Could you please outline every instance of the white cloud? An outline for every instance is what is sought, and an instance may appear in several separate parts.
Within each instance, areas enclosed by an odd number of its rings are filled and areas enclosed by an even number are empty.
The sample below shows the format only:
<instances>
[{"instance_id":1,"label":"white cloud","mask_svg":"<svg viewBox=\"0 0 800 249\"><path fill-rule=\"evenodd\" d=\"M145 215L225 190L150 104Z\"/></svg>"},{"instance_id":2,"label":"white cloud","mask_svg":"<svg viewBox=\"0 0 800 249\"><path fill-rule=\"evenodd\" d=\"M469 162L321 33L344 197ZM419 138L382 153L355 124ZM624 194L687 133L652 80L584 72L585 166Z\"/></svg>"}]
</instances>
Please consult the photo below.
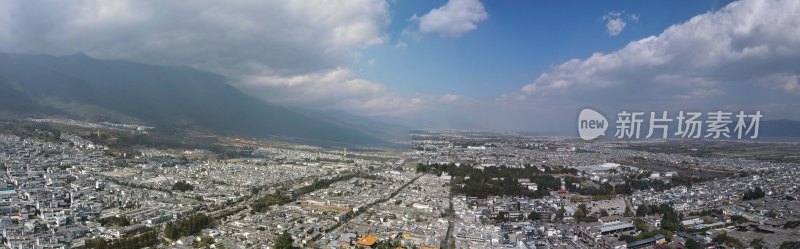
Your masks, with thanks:
<instances>
[{"instance_id":1,"label":"white cloud","mask_svg":"<svg viewBox=\"0 0 800 249\"><path fill-rule=\"evenodd\" d=\"M224 2L209 0L197 0L189 4L177 1L141 0L78 0L72 1L33 0L29 1L0 1L0 52L69 54L81 52L100 59L121 59L154 64L189 66L225 75L233 84L247 93L277 103L312 108L331 108L373 114L397 115L419 111L427 102L436 101L438 97L421 95L409 96L388 91L385 85L360 78L346 65L358 63L362 58L361 49L387 42L389 35L384 33L390 21L389 7L385 0L361 0L339 1L315 0L243 0ZM371 58L365 62L369 65L377 64L377 59ZM404 48L408 45L398 41L397 48ZM458 6L444 8L447 13Z\"/></svg>"},{"instance_id":2,"label":"white cloud","mask_svg":"<svg viewBox=\"0 0 800 249\"><path fill-rule=\"evenodd\" d=\"M684 23L673 25L658 35L631 42L622 49L609 53L596 53L585 59L573 59L554 67L541 75L532 83L522 87L521 93L531 96L565 95L584 96L597 95L599 90L613 91L618 100L635 97L647 98L667 94L689 96L696 94L707 96L742 96L744 90L765 85L791 93L797 91L796 76L800 69L800 36L787 30L797 30L800 25L800 1L768 1L746 0L732 3L720 10L699 15Z\"/></svg>"},{"instance_id":3,"label":"white cloud","mask_svg":"<svg viewBox=\"0 0 800 249\"><path fill-rule=\"evenodd\" d=\"M398 42L395 44L395 48L397 48L404 49L408 47L408 45L404 42Z\"/></svg>"},{"instance_id":4,"label":"white cloud","mask_svg":"<svg viewBox=\"0 0 800 249\"><path fill-rule=\"evenodd\" d=\"M732 3L722 9L698 15L685 22L673 25L657 35L631 42L619 50L606 53L594 53L586 58L572 59L556 65L542 73L532 82L522 87L519 92L506 94L497 100L507 102L504 106L528 106L534 109L526 111L533 113L537 112L548 117L545 121L537 121L536 126L557 129L560 123L572 122L574 112L587 105L611 112L632 108L649 111L670 110L761 110L769 114L769 119L782 118L799 118L800 112L791 108L797 106L797 98L800 94L800 37L786 30L797 30L800 25L800 2L780 0L772 1L746 0ZM551 115L541 112L554 111Z\"/></svg>"},{"instance_id":5,"label":"white cloud","mask_svg":"<svg viewBox=\"0 0 800 249\"><path fill-rule=\"evenodd\" d=\"M267 75L257 75L245 77L240 87L258 95L266 95L267 98L273 101L298 105L305 105L309 104L320 105L327 105L334 104L342 99L357 98L369 98L384 92L384 85L358 78L349 68L337 68L330 70L324 70L307 74L289 76Z\"/></svg>"},{"instance_id":6,"label":"white cloud","mask_svg":"<svg viewBox=\"0 0 800 249\"><path fill-rule=\"evenodd\" d=\"M628 24L628 21L635 23L639 22L639 16L636 14L627 14L623 11L621 12L614 11L606 13L601 19L606 22L606 29L608 34L613 37L618 35L625 29Z\"/></svg>"},{"instance_id":7,"label":"white cloud","mask_svg":"<svg viewBox=\"0 0 800 249\"><path fill-rule=\"evenodd\" d=\"M627 24L622 17L622 13L618 12L610 12L603 16L603 18L606 22L606 26L609 36L616 36L620 34L623 30Z\"/></svg>"},{"instance_id":8,"label":"white cloud","mask_svg":"<svg viewBox=\"0 0 800 249\"><path fill-rule=\"evenodd\" d=\"M189 66L225 75L233 84L247 93L273 102L313 108L332 107L390 112L391 103L413 102L414 97L401 96L387 91L384 85L360 78L345 65L359 62L362 57L361 49L387 42L390 36L384 32L390 21L389 5L383 0L360 0L338 1L316 0L242 0L221 2L210 0L199 0L190 2L150 0L82 0L68 1L46 0L0 1L0 51L18 53L71 54L81 52L100 59L121 59L153 64ZM409 112L417 105L394 105ZM374 58L365 62L371 66L378 61ZM406 47L406 43L398 42L396 47Z\"/></svg>"},{"instance_id":9,"label":"white cloud","mask_svg":"<svg viewBox=\"0 0 800 249\"><path fill-rule=\"evenodd\" d=\"M271 101L296 106L327 109L337 109L350 111L365 115L397 116L417 113L431 107L437 107L448 104L455 104L459 101L464 100L462 96L450 94L439 96L432 96L420 94L409 96L389 91L385 85L360 78L350 68L338 68L305 74L289 76L267 75L256 75L245 77L239 87L251 94L265 97Z\"/></svg>"},{"instance_id":10,"label":"white cloud","mask_svg":"<svg viewBox=\"0 0 800 249\"><path fill-rule=\"evenodd\" d=\"M34 0L30 1L3 1L0 11L0 21L14 16L13 21L0 22L0 50L7 52L65 54L84 52L93 57L130 60L149 63L175 65L188 65L228 75L266 71L285 73L307 73L336 67L360 49L385 42L384 30L389 21L388 4L382 0L327 1L323 0L257 0L225 1L199 0L190 2L147 0L83 0L69 1Z\"/></svg>"},{"instance_id":11,"label":"white cloud","mask_svg":"<svg viewBox=\"0 0 800 249\"><path fill-rule=\"evenodd\" d=\"M707 99L708 98L714 97L721 96L725 94L725 91L720 90L716 89L698 89L690 91L688 94L681 94L673 96L677 99L686 101Z\"/></svg>"},{"instance_id":12,"label":"white cloud","mask_svg":"<svg viewBox=\"0 0 800 249\"><path fill-rule=\"evenodd\" d=\"M458 95L452 94L446 94L442 96L441 97L440 99L444 102L455 102L459 100L463 99L463 97Z\"/></svg>"},{"instance_id":13,"label":"white cloud","mask_svg":"<svg viewBox=\"0 0 800 249\"><path fill-rule=\"evenodd\" d=\"M412 16L411 21L418 21L419 31L425 33L437 33L444 36L459 37L465 33L476 29L478 23L487 19L488 15L485 11L482 3L478 0L449 0L444 6L432 10L426 14L420 17Z\"/></svg>"},{"instance_id":14,"label":"white cloud","mask_svg":"<svg viewBox=\"0 0 800 249\"><path fill-rule=\"evenodd\" d=\"M396 116L400 116L418 112L424 105L425 99L421 97L411 97L394 94L389 94L361 99L347 99L336 105L344 109L356 111L361 114L370 116L373 115Z\"/></svg>"},{"instance_id":15,"label":"white cloud","mask_svg":"<svg viewBox=\"0 0 800 249\"><path fill-rule=\"evenodd\" d=\"M760 81L763 84L771 88L783 91L784 92L795 95L800 95L800 75L785 73L779 73L763 77Z\"/></svg>"},{"instance_id":16,"label":"white cloud","mask_svg":"<svg viewBox=\"0 0 800 249\"><path fill-rule=\"evenodd\" d=\"M639 20L639 16L636 14L632 14L628 15L629 19L634 22L638 22Z\"/></svg>"}]
</instances>

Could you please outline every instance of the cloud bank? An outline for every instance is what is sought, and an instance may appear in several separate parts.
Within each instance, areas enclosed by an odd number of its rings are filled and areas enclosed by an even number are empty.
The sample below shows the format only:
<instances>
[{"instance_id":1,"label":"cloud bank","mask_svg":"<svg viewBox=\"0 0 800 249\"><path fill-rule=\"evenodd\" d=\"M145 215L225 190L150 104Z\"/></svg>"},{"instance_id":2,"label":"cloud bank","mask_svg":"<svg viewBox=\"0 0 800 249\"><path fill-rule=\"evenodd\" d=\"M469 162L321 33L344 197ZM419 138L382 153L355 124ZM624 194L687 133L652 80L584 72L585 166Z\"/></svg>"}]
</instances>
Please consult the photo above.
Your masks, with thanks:
<instances>
[{"instance_id":1,"label":"cloud bank","mask_svg":"<svg viewBox=\"0 0 800 249\"><path fill-rule=\"evenodd\" d=\"M181 1L133 0L78 0L72 1L33 0L29 1L0 1L0 51L14 53L42 53L59 55L81 53L100 59L120 59L153 64L188 66L225 75L233 84L248 93L274 102L309 108L336 108L371 115L399 115L416 112L441 100L439 96L418 94L410 96L393 93L383 84L359 78L348 65L361 60L361 49L390 42L386 30L391 18L389 4L383 0L360 0L338 1L314 0L246 0L224 1L199 0L189 3ZM487 18L481 2L472 0L453 0L418 19L421 30L456 36L475 29L475 24ZM407 43L399 41L394 45L398 48L407 48ZM365 62L372 66L377 62L374 58ZM452 100L456 97L448 95L444 99Z\"/></svg>"},{"instance_id":2,"label":"cloud bank","mask_svg":"<svg viewBox=\"0 0 800 249\"><path fill-rule=\"evenodd\" d=\"M671 26L660 34L632 42L620 50L608 53L596 53L585 59L573 59L555 66L521 89L522 94L533 96L542 96L612 89L619 90L627 88L636 89L646 86L651 89L664 89L659 94L673 94L678 97L694 93L699 96L720 96L744 86L756 86L784 91L790 94L800 95L797 89L797 79L800 69L800 36L796 31L800 31L800 1L742 1L732 3L721 10L696 16L687 22Z\"/></svg>"},{"instance_id":3,"label":"cloud bank","mask_svg":"<svg viewBox=\"0 0 800 249\"><path fill-rule=\"evenodd\" d=\"M189 3L181 1L131 0L86 0L64 1L34 0L30 1L2 1L0 13L0 49L6 52L64 54L83 52L93 57L130 60L167 65L188 65L220 73L245 73L265 71L284 74L306 73L334 67L352 56L357 49L385 42L383 30L389 21L388 5L382 0L359 0L340 2L312 0L280 1L276 0L256 1L220 1L200 0Z\"/></svg>"},{"instance_id":4,"label":"cloud bank","mask_svg":"<svg viewBox=\"0 0 800 249\"><path fill-rule=\"evenodd\" d=\"M154 64L188 66L225 75L236 86L251 94L275 102L313 108L324 107L336 107L387 113L409 112L416 110L417 96L403 96L387 91L385 85L358 78L347 65L361 58L360 50L372 46L387 43L388 39L385 30L390 21L389 4L383 0L326 1L322 0L254 0L220 1L200 0L191 2L144 0L85 0L67 1L34 0L30 1L0 1L0 51L15 53L42 53L58 55L80 53L103 59L121 59ZM405 43L398 43L398 47L406 47ZM432 21L426 17L426 25ZM447 7L447 13L454 7Z\"/></svg>"},{"instance_id":5,"label":"cloud bank","mask_svg":"<svg viewBox=\"0 0 800 249\"><path fill-rule=\"evenodd\" d=\"M0 51L18 53L71 54L81 52L100 59L121 59L163 65L186 65L224 75L245 92L276 102L305 107L340 109L368 115L414 115L421 122L440 118L474 127L526 130L558 128L572 122L574 111L586 105L617 107L640 106L644 103L663 106L684 105L698 108L747 106L782 113L792 118L800 117L800 105L796 101L800 90L800 2L784 0L765 1L747 0L732 3L722 9L702 14L682 23L671 26L659 34L631 42L619 50L598 53L557 64L513 93L482 99L450 94L398 94L385 84L360 78L351 65L361 60L362 49L383 44L398 49L410 49L403 32L392 40L386 30L391 18L390 5L383 0L326 1L322 0L240 0L223 2L200 0L190 2L145 0L30 0L26 1L0 1ZM411 38L430 33L454 39L473 31L490 17L479 0L449 0L446 4L412 19ZM618 36L638 20L639 16L613 11L602 18L609 36ZM381 65L387 60L370 58L365 64Z\"/></svg>"}]
</instances>

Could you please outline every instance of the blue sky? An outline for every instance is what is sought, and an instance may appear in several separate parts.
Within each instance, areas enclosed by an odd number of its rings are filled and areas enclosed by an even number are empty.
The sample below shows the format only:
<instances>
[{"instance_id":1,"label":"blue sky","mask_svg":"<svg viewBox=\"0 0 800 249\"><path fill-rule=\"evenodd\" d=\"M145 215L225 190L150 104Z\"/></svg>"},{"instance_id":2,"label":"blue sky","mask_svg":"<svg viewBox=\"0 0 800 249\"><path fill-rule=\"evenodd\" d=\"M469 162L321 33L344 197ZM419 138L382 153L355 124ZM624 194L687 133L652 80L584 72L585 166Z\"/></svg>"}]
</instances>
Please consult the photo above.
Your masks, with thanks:
<instances>
[{"instance_id":1,"label":"blue sky","mask_svg":"<svg viewBox=\"0 0 800 249\"><path fill-rule=\"evenodd\" d=\"M433 94L454 94L490 98L504 93L516 91L550 67L573 58L587 57L594 52L610 52L621 48L631 41L658 34L671 25L689 20L693 16L719 8L731 1L483 1L489 18L479 23L477 29L455 38L436 35L426 35L418 41L403 36L402 32L414 24L409 18L414 14L421 15L434 8L444 5L447 1L398 1L392 5L392 21L387 31L394 41L407 43L409 47L405 49L396 48L394 43L369 48L363 51L363 59L357 63L358 73L366 79L387 84L390 89L407 94L422 92ZM611 12L622 12L640 17L638 22L628 20L625 29L617 36L609 36L603 16ZM375 59L375 64L369 65L369 59Z\"/></svg>"},{"instance_id":2,"label":"blue sky","mask_svg":"<svg viewBox=\"0 0 800 249\"><path fill-rule=\"evenodd\" d=\"M0 52L62 55L81 53L100 59L118 59L160 65L188 66L224 75L233 86L267 101L299 108L343 111L418 128L450 128L571 132L577 111L589 105L609 114L623 110L652 111L763 111L765 119L800 119L800 1L789 0L687 1L560 1L446 0L424 1L381 0L242 0L232 1L196 0L190 5L180 1L142 0L75 1L33 0L29 1L0 1Z\"/></svg>"}]
</instances>

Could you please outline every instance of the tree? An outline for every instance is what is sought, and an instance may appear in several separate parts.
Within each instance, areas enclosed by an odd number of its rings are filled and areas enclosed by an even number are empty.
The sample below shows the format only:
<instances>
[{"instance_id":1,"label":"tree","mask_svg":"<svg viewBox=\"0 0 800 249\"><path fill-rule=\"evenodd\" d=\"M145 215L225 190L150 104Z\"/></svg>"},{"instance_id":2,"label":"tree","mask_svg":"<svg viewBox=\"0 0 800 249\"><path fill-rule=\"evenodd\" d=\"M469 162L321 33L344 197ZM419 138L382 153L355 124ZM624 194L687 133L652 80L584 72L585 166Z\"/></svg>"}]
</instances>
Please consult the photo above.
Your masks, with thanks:
<instances>
[{"instance_id":1,"label":"tree","mask_svg":"<svg viewBox=\"0 0 800 249\"><path fill-rule=\"evenodd\" d=\"M401 244L399 241L391 240L384 240L377 243L374 248L377 249L394 249L402 245Z\"/></svg>"},{"instance_id":2,"label":"tree","mask_svg":"<svg viewBox=\"0 0 800 249\"><path fill-rule=\"evenodd\" d=\"M747 201L748 200L753 200L765 197L765 192L759 187L754 188L754 189L746 191L743 196L743 200Z\"/></svg>"},{"instance_id":3,"label":"tree","mask_svg":"<svg viewBox=\"0 0 800 249\"><path fill-rule=\"evenodd\" d=\"M637 230L644 232L648 232L650 227L648 223L643 220L639 218L635 218L637 219L634 219L634 223Z\"/></svg>"},{"instance_id":4,"label":"tree","mask_svg":"<svg viewBox=\"0 0 800 249\"><path fill-rule=\"evenodd\" d=\"M619 237L619 240L625 241L629 243L632 242L645 239L659 234L663 235L666 239L667 241L671 241L673 237L673 233L662 229L658 229L658 230L649 231L645 232L642 232L635 236L624 234Z\"/></svg>"},{"instance_id":5,"label":"tree","mask_svg":"<svg viewBox=\"0 0 800 249\"><path fill-rule=\"evenodd\" d=\"M100 220L100 223L104 226L127 226L131 225L130 221L124 216L120 216L122 217L111 217L103 219Z\"/></svg>"},{"instance_id":6,"label":"tree","mask_svg":"<svg viewBox=\"0 0 800 249\"><path fill-rule=\"evenodd\" d=\"M282 205L290 201L287 197L280 193L270 194L261 197L255 200L250 205L252 211L262 213L268 211L270 206L277 205Z\"/></svg>"},{"instance_id":7,"label":"tree","mask_svg":"<svg viewBox=\"0 0 800 249\"><path fill-rule=\"evenodd\" d=\"M556 218L556 220L563 220L564 216L566 212L565 208L562 206L557 213Z\"/></svg>"},{"instance_id":8,"label":"tree","mask_svg":"<svg viewBox=\"0 0 800 249\"><path fill-rule=\"evenodd\" d=\"M649 215L651 211L650 210L648 205L643 205L645 204L638 206L637 210L636 211L636 216L643 217Z\"/></svg>"},{"instance_id":9,"label":"tree","mask_svg":"<svg viewBox=\"0 0 800 249\"><path fill-rule=\"evenodd\" d=\"M275 238L274 244L274 248L279 249L292 249L293 240L291 236L287 233L289 232L285 232Z\"/></svg>"},{"instance_id":10,"label":"tree","mask_svg":"<svg viewBox=\"0 0 800 249\"><path fill-rule=\"evenodd\" d=\"M578 205L573 215L573 217L576 221L580 221L584 218L586 217L587 211L587 207L585 203L582 203Z\"/></svg>"},{"instance_id":11,"label":"tree","mask_svg":"<svg viewBox=\"0 0 800 249\"><path fill-rule=\"evenodd\" d=\"M528 214L528 219L531 220L540 220L541 218L539 214L534 211L533 211Z\"/></svg>"},{"instance_id":12,"label":"tree","mask_svg":"<svg viewBox=\"0 0 800 249\"><path fill-rule=\"evenodd\" d=\"M630 217L634 216L634 214L631 209L629 205L628 207L627 204L623 215L626 217Z\"/></svg>"},{"instance_id":13,"label":"tree","mask_svg":"<svg viewBox=\"0 0 800 249\"><path fill-rule=\"evenodd\" d=\"M750 242L750 246L751 246L756 249L760 249L764 248L763 239L764 238L759 238L755 239Z\"/></svg>"},{"instance_id":14,"label":"tree","mask_svg":"<svg viewBox=\"0 0 800 249\"><path fill-rule=\"evenodd\" d=\"M723 233L713 238L712 240L714 243L723 244L731 246L734 246L738 248L743 248L744 244L739 240L733 237L729 236L725 233Z\"/></svg>"},{"instance_id":15,"label":"tree","mask_svg":"<svg viewBox=\"0 0 800 249\"><path fill-rule=\"evenodd\" d=\"M584 203L580 203L577 208L580 209L584 210L584 211L588 210L587 205Z\"/></svg>"},{"instance_id":16,"label":"tree","mask_svg":"<svg viewBox=\"0 0 800 249\"><path fill-rule=\"evenodd\" d=\"M185 181L179 181L175 183L172 188L174 190L180 191L182 192L191 191L195 188L193 186Z\"/></svg>"},{"instance_id":17,"label":"tree","mask_svg":"<svg viewBox=\"0 0 800 249\"><path fill-rule=\"evenodd\" d=\"M800 221L796 220L792 221L787 221L783 226L784 229L793 229L799 226L800 226Z\"/></svg>"},{"instance_id":18,"label":"tree","mask_svg":"<svg viewBox=\"0 0 800 249\"><path fill-rule=\"evenodd\" d=\"M750 221L746 218L742 216L738 215L733 215L729 218L731 218L731 221L737 224L739 224L748 222Z\"/></svg>"},{"instance_id":19,"label":"tree","mask_svg":"<svg viewBox=\"0 0 800 249\"><path fill-rule=\"evenodd\" d=\"M791 241L785 241L778 247L781 249L794 249L800 246L800 241L793 242Z\"/></svg>"},{"instance_id":20,"label":"tree","mask_svg":"<svg viewBox=\"0 0 800 249\"><path fill-rule=\"evenodd\" d=\"M133 235L125 236L121 238L113 240L97 239L90 239L86 240L84 248L107 249L134 249L138 248L151 247L155 246L159 244L158 231L151 229L147 230L137 235Z\"/></svg>"},{"instance_id":21,"label":"tree","mask_svg":"<svg viewBox=\"0 0 800 249\"><path fill-rule=\"evenodd\" d=\"M585 211L583 209L579 208L573 213L573 218L577 221L579 221L586 217Z\"/></svg>"},{"instance_id":22,"label":"tree","mask_svg":"<svg viewBox=\"0 0 800 249\"><path fill-rule=\"evenodd\" d=\"M200 213L188 217L183 219L178 220L169 224L165 226L164 233L167 238L173 239L178 239L183 236L191 235L195 234L199 232L203 229L210 227L213 220L204 214Z\"/></svg>"},{"instance_id":23,"label":"tree","mask_svg":"<svg viewBox=\"0 0 800 249\"><path fill-rule=\"evenodd\" d=\"M686 241L685 248L688 249L699 249L703 248L701 244L696 241L692 239L687 239Z\"/></svg>"}]
</instances>

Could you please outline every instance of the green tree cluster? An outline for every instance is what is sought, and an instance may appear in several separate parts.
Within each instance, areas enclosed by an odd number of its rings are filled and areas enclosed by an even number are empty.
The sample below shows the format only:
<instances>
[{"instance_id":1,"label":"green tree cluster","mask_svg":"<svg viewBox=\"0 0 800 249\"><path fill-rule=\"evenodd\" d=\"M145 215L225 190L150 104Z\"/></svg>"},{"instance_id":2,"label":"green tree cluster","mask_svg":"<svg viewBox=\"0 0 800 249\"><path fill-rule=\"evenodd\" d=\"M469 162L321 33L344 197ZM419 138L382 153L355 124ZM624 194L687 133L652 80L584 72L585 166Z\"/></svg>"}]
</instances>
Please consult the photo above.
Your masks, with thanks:
<instances>
[{"instance_id":1,"label":"green tree cluster","mask_svg":"<svg viewBox=\"0 0 800 249\"><path fill-rule=\"evenodd\" d=\"M136 235L113 240L99 239L90 239L85 242L84 248L99 249L137 249L147 247L152 247L159 244L158 234L158 230L149 230Z\"/></svg>"},{"instance_id":2,"label":"green tree cluster","mask_svg":"<svg viewBox=\"0 0 800 249\"><path fill-rule=\"evenodd\" d=\"M528 217L529 220L539 220L541 219L541 215L537 213L534 211L533 211L529 213L527 217Z\"/></svg>"},{"instance_id":3,"label":"green tree cluster","mask_svg":"<svg viewBox=\"0 0 800 249\"><path fill-rule=\"evenodd\" d=\"M268 211L270 206L277 205L282 205L291 201L287 197L279 193L269 194L261 197L253 201L250 205L251 209L255 212L262 213Z\"/></svg>"},{"instance_id":4,"label":"green tree cluster","mask_svg":"<svg viewBox=\"0 0 800 249\"><path fill-rule=\"evenodd\" d=\"M738 215L733 215L729 218L731 218L731 221L737 224L740 224L745 223L750 221L746 218L742 216Z\"/></svg>"},{"instance_id":5,"label":"green tree cluster","mask_svg":"<svg viewBox=\"0 0 800 249\"><path fill-rule=\"evenodd\" d=\"M795 249L799 247L800 247L800 241L786 241L780 244L779 249Z\"/></svg>"},{"instance_id":6,"label":"green tree cluster","mask_svg":"<svg viewBox=\"0 0 800 249\"><path fill-rule=\"evenodd\" d=\"M719 244L722 244L730 246L734 246L738 248L744 248L744 244L739 240L733 237L729 236L725 233L721 233L723 234L718 235L712 239L712 242Z\"/></svg>"},{"instance_id":7,"label":"green tree cluster","mask_svg":"<svg viewBox=\"0 0 800 249\"><path fill-rule=\"evenodd\" d=\"M688 249L702 249L703 247L704 246L700 243L692 239L687 239L685 244L685 248Z\"/></svg>"},{"instance_id":8,"label":"green tree cluster","mask_svg":"<svg viewBox=\"0 0 800 249\"><path fill-rule=\"evenodd\" d=\"M175 221L165 226L164 233L167 238L174 239L178 239L183 236L193 235L199 232L203 229L210 227L214 221L203 213L199 213L194 215Z\"/></svg>"},{"instance_id":9,"label":"green tree cluster","mask_svg":"<svg viewBox=\"0 0 800 249\"><path fill-rule=\"evenodd\" d=\"M100 220L101 225L106 226L127 226L131 225L131 223L126 217L122 216L123 217L119 217L113 216L115 217L111 217L105 218Z\"/></svg>"},{"instance_id":10,"label":"green tree cluster","mask_svg":"<svg viewBox=\"0 0 800 249\"><path fill-rule=\"evenodd\" d=\"M643 217L648 215L657 214L662 214L661 228L665 229L669 231L681 231L680 221L682 215L675 211L670 205L666 204L662 204L660 205L641 205L637 208L636 212L636 216Z\"/></svg>"},{"instance_id":11,"label":"green tree cluster","mask_svg":"<svg viewBox=\"0 0 800 249\"><path fill-rule=\"evenodd\" d=\"M657 229L652 231L642 232L636 236L626 235L621 235L619 238L620 241L625 241L628 243L644 239L649 238L658 234L664 235L663 236L670 242L673 238L673 233L669 231L662 229Z\"/></svg>"},{"instance_id":12,"label":"green tree cluster","mask_svg":"<svg viewBox=\"0 0 800 249\"><path fill-rule=\"evenodd\" d=\"M293 241L292 237L287 233L289 232L285 232L283 233L277 237L275 239L273 244L275 249L293 249Z\"/></svg>"},{"instance_id":13,"label":"green tree cluster","mask_svg":"<svg viewBox=\"0 0 800 249\"><path fill-rule=\"evenodd\" d=\"M743 200L747 201L748 200L752 200L759 199L765 197L766 194L765 193L760 187L756 187L753 189L749 190L745 192L743 196Z\"/></svg>"},{"instance_id":14,"label":"green tree cluster","mask_svg":"<svg viewBox=\"0 0 800 249\"><path fill-rule=\"evenodd\" d=\"M599 219L594 215L588 215L589 212L586 203L582 203L577 206L577 207L574 213L573 214L573 218L578 222L595 222Z\"/></svg>"},{"instance_id":15,"label":"green tree cluster","mask_svg":"<svg viewBox=\"0 0 800 249\"><path fill-rule=\"evenodd\" d=\"M183 192L190 191L194 190L194 186L193 186L185 181L178 181L172 186L172 190L180 191Z\"/></svg>"},{"instance_id":16,"label":"green tree cluster","mask_svg":"<svg viewBox=\"0 0 800 249\"><path fill-rule=\"evenodd\" d=\"M758 238L754 239L750 242L750 246L754 248L755 249L762 249L765 247L764 243L763 238Z\"/></svg>"}]
</instances>

